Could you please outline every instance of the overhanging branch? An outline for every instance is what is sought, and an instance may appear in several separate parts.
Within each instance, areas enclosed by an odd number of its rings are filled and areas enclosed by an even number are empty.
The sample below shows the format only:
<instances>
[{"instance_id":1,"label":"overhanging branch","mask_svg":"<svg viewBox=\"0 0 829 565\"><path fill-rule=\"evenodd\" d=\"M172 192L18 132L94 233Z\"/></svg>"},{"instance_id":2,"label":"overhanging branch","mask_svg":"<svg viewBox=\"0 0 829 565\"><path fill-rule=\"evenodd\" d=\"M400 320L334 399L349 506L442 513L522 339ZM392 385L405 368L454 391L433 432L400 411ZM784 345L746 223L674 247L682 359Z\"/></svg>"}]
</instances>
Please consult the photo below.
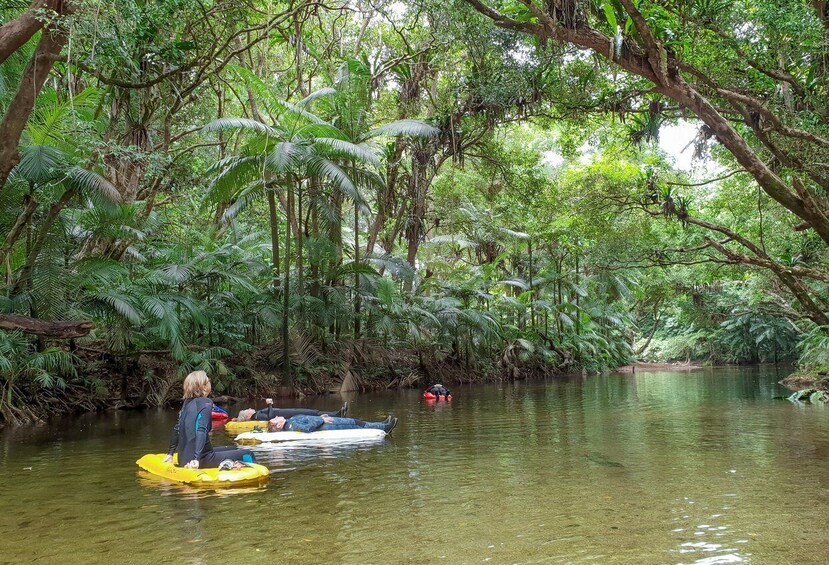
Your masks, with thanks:
<instances>
[{"instance_id":1,"label":"overhanging branch","mask_svg":"<svg viewBox=\"0 0 829 565\"><path fill-rule=\"evenodd\" d=\"M0 314L0 329L10 331L20 331L27 334L54 339L66 340L86 336L93 329L94 325L92 321L47 321L14 314Z\"/></svg>"}]
</instances>

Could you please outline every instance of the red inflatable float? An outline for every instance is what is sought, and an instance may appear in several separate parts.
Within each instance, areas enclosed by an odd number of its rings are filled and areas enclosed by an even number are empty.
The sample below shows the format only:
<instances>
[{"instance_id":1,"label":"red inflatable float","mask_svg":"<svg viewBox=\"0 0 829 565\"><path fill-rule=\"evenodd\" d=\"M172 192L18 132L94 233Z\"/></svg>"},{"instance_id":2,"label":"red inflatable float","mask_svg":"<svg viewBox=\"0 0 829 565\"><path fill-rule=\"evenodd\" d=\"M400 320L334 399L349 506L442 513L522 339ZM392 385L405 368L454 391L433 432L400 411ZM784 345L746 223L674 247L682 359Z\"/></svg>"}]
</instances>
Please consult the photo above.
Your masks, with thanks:
<instances>
[{"instance_id":1,"label":"red inflatable float","mask_svg":"<svg viewBox=\"0 0 829 565\"><path fill-rule=\"evenodd\" d=\"M229 414L222 409L218 409L215 407L211 414L211 418L213 422L226 422L229 418Z\"/></svg>"},{"instance_id":2,"label":"red inflatable float","mask_svg":"<svg viewBox=\"0 0 829 565\"><path fill-rule=\"evenodd\" d=\"M438 400L442 398L446 400L452 400L452 396L450 393L448 396L444 396L436 395L430 392L426 391L423 393L423 397L428 400Z\"/></svg>"}]
</instances>

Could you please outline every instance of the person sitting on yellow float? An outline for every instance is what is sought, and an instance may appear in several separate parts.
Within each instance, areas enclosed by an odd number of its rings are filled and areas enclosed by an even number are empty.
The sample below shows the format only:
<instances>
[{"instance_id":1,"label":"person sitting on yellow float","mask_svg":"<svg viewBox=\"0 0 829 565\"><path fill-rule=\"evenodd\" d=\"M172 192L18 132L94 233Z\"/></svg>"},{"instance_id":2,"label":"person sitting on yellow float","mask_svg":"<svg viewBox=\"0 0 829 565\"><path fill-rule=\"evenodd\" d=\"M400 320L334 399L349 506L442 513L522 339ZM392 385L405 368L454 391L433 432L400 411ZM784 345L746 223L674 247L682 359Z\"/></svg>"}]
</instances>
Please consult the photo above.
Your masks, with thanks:
<instances>
[{"instance_id":1,"label":"person sitting on yellow float","mask_svg":"<svg viewBox=\"0 0 829 565\"><path fill-rule=\"evenodd\" d=\"M183 395L184 401L171 437L170 446L164 462L172 462L174 453L178 454L177 465L194 469L202 468L239 467L256 461L249 449L241 449L234 446L213 447L208 436L212 426L211 415L213 404L208 397L212 389L209 377L204 371L195 371L186 376L183 386Z\"/></svg>"}]
</instances>

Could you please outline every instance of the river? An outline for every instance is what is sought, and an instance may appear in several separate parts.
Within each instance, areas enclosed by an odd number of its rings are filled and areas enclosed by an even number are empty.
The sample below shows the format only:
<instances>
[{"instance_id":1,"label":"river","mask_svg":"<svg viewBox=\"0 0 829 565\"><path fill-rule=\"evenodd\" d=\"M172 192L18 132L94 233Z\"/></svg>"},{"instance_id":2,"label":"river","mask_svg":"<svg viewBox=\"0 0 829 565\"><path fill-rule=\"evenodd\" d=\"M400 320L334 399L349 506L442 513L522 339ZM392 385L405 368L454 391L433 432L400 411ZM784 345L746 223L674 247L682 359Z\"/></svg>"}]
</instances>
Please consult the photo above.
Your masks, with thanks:
<instances>
[{"instance_id":1,"label":"river","mask_svg":"<svg viewBox=\"0 0 829 565\"><path fill-rule=\"evenodd\" d=\"M716 563L801 564L829 562L829 409L807 404L799 407L779 398L789 392L776 383L784 375L772 369L723 369L692 372L657 372L455 387L451 403L428 404L413 390L350 396L352 416L379 420L391 412L401 418L398 428L385 440L359 444L263 446L255 449L259 461L273 470L265 487L218 491L170 485L139 473L134 461L147 452L164 452L176 414L173 410L110 413L62 419L38 427L0 431L0 563L192 563L196 564L597 563L643 564ZM343 399L331 395L302 402L314 408L337 408ZM230 444L233 440L220 429L213 432L213 444Z\"/></svg>"}]
</instances>

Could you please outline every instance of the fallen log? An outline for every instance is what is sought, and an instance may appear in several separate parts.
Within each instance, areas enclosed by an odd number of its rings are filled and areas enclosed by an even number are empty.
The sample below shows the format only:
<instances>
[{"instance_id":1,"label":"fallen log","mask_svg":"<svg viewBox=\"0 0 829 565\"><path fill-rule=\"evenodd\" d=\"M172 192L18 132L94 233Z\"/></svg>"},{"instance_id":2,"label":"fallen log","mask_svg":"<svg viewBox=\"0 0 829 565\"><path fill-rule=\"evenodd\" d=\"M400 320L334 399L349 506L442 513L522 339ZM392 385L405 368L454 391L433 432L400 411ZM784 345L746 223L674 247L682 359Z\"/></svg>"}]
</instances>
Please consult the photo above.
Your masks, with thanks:
<instances>
[{"instance_id":1,"label":"fallen log","mask_svg":"<svg viewBox=\"0 0 829 565\"><path fill-rule=\"evenodd\" d=\"M54 339L72 339L88 335L94 326L92 321L49 321L13 314L0 314L0 329L11 331L20 331L24 333Z\"/></svg>"}]
</instances>

